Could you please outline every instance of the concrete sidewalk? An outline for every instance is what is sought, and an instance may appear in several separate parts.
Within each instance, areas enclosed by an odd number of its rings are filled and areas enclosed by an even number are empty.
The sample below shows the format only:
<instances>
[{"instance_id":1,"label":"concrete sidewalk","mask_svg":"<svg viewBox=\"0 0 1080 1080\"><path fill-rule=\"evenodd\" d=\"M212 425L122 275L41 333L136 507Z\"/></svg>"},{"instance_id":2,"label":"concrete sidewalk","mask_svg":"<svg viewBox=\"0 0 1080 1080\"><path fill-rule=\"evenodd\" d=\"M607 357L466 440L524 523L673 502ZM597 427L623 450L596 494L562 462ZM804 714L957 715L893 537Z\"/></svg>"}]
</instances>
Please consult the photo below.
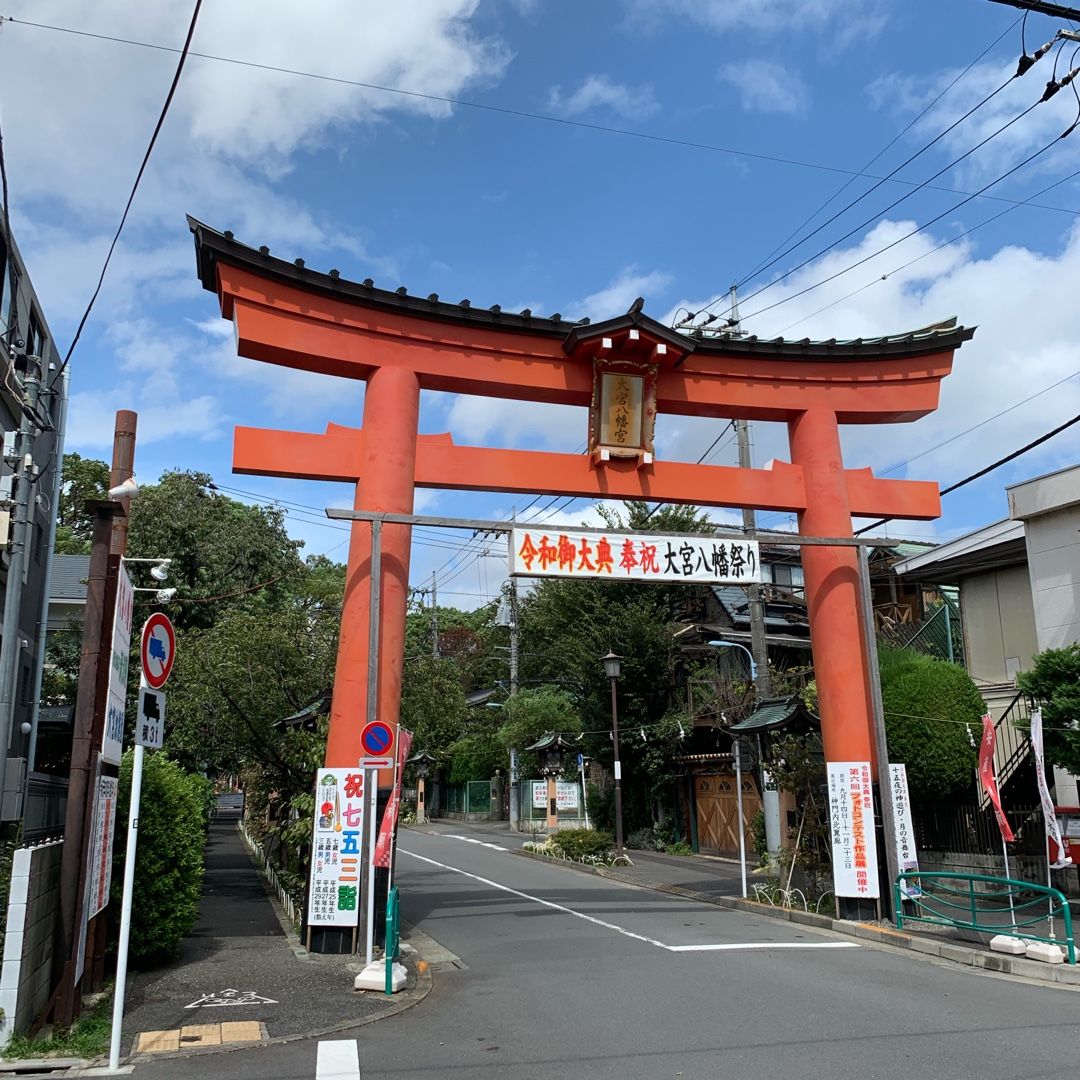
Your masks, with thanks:
<instances>
[{"instance_id":1,"label":"concrete sidewalk","mask_svg":"<svg viewBox=\"0 0 1080 1080\"><path fill-rule=\"evenodd\" d=\"M179 957L167 966L129 977L124 1028L123 1054L159 1054L230 1048L252 1042L314 1035L400 1011L403 1002L415 998L415 975L410 975L410 987L392 998L352 990L353 979L363 966L362 958L350 956L309 956L267 891L237 829L238 813L222 814L211 826L206 849L206 868L198 922L183 943Z\"/></svg>"}]
</instances>

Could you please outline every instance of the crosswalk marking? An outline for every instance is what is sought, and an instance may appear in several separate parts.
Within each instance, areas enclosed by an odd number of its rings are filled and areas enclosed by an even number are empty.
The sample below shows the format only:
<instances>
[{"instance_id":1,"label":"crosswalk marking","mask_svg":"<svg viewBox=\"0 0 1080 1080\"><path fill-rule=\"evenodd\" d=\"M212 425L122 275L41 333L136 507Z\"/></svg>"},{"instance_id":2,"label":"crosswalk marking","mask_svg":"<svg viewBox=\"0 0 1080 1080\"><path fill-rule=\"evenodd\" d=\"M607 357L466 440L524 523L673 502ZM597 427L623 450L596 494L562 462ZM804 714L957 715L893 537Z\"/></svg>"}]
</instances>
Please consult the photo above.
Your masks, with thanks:
<instances>
[{"instance_id":1,"label":"crosswalk marking","mask_svg":"<svg viewBox=\"0 0 1080 1080\"><path fill-rule=\"evenodd\" d=\"M356 1040L331 1040L319 1042L317 1051L316 1080L359 1080L360 1074L358 1047Z\"/></svg>"}]
</instances>

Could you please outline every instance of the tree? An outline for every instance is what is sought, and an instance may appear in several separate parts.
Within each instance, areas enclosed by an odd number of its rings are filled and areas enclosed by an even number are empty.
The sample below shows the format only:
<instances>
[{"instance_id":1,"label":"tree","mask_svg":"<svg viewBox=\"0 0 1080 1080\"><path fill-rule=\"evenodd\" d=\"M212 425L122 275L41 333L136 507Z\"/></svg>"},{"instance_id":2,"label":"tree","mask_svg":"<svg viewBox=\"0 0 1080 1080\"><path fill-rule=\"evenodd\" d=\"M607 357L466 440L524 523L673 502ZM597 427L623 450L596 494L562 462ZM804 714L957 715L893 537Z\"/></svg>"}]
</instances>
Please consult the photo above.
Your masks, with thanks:
<instances>
[{"instance_id":1,"label":"tree","mask_svg":"<svg viewBox=\"0 0 1080 1080\"><path fill-rule=\"evenodd\" d=\"M579 704L571 694L555 686L548 685L519 691L505 702L499 715L501 722L498 735L499 741L504 749L503 761L508 761L509 748L516 747L519 753L518 771L521 778L540 775L540 764L535 753L526 752L525 748L539 740L545 733L554 732L571 739L583 730Z\"/></svg>"},{"instance_id":2,"label":"tree","mask_svg":"<svg viewBox=\"0 0 1080 1080\"><path fill-rule=\"evenodd\" d=\"M1080 643L1074 643L1063 648L1047 650L1035 656L1032 670L1020 674L1018 681L1020 688L1033 697L1042 710L1044 721L1046 755L1051 762L1073 773L1080 773Z\"/></svg>"},{"instance_id":3,"label":"tree","mask_svg":"<svg viewBox=\"0 0 1080 1080\"><path fill-rule=\"evenodd\" d=\"M401 711L401 724L413 733L415 752L425 751L437 758L445 757L451 744L466 731L468 710L459 672L453 661L422 655L406 661L402 686Z\"/></svg>"},{"instance_id":4,"label":"tree","mask_svg":"<svg viewBox=\"0 0 1080 1080\"><path fill-rule=\"evenodd\" d=\"M177 587L179 594L168 613L178 628L211 628L226 609L239 609L262 614L282 609L292 592L292 582L305 568L298 551L302 545L288 537L282 511L274 507L249 506L217 493L208 474L178 471L165 473L157 485L144 486L132 504L128 543L130 556L172 558L168 585Z\"/></svg>"},{"instance_id":5,"label":"tree","mask_svg":"<svg viewBox=\"0 0 1080 1080\"><path fill-rule=\"evenodd\" d=\"M106 498L109 489L110 469L104 461L81 457L77 452L64 453L59 501L56 510L57 523L55 545L56 552L62 554L89 554L93 527L93 515L88 512L85 504L89 500Z\"/></svg>"},{"instance_id":6,"label":"tree","mask_svg":"<svg viewBox=\"0 0 1080 1080\"><path fill-rule=\"evenodd\" d=\"M962 667L915 651L881 648L879 653L883 707L891 761L905 763L913 798L929 801L939 801L973 785L976 754L970 737L972 729L978 731L985 706L977 687Z\"/></svg>"}]
</instances>

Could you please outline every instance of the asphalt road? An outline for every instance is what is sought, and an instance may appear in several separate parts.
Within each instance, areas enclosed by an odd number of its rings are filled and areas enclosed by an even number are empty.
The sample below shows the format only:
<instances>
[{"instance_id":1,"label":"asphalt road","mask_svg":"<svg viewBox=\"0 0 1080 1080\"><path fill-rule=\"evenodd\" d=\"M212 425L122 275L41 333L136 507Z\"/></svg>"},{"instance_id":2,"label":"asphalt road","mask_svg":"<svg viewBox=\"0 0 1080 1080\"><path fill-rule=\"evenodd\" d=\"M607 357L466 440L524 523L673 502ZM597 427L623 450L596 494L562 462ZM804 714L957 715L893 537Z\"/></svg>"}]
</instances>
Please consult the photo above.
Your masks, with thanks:
<instances>
[{"instance_id":1,"label":"asphalt road","mask_svg":"<svg viewBox=\"0 0 1080 1080\"><path fill-rule=\"evenodd\" d=\"M932 1080L1073 1080L1080 1072L1080 994L973 973L763 918L635 888L516 856L486 834L461 829L458 835L402 834L399 869L404 917L460 958L460 966L436 971L434 991L414 1009L330 1040L273 1045L218 1056L139 1064L134 1076L282 1080L431 1077L468 1080L526 1080L584 1076L601 1080L676 1077L737 1077Z\"/></svg>"}]
</instances>

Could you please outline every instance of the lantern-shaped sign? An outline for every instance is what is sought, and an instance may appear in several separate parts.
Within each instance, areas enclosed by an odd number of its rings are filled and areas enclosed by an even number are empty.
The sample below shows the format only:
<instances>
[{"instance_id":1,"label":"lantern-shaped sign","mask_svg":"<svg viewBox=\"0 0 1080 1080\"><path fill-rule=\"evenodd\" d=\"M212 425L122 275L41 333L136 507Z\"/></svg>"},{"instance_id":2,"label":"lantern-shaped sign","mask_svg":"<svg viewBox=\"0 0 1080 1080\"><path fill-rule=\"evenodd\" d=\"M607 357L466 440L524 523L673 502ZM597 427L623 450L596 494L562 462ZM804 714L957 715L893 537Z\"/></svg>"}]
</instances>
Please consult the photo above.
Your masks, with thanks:
<instances>
[{"instance_id":1,"label":"lantern-shaped sign","mask_svg":"<svg viewBox=\"0 0 1080 1080\"><path fill-rule=\"evenodd\" d=\"M612 458L637 458L640 464L650 464L653 459L653 437L656 413L655 399L657 367L653 364L597 357L594 361L593 393L590 411L590 451L595 460L606 461Z\"/></svg>"}]
</instances>

